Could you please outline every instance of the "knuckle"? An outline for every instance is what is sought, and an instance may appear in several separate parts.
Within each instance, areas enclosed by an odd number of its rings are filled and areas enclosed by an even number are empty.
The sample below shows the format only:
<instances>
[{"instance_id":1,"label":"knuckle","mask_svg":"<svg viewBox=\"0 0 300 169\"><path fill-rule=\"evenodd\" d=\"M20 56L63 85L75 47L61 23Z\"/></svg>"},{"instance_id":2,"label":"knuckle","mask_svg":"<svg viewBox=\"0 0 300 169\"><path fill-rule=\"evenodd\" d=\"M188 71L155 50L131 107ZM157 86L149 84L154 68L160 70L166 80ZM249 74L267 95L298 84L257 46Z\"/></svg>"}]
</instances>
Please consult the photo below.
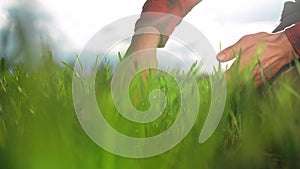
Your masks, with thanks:
<instances>
[{"instance_id":1,"label":"knuckle","mask_svg":"<svg viewBox=\"0 0 300 169\"><path fill-rule=\"evenodd\" d=\"M262 35L266 35L268 33L264 32L259 32L256 34L261 36Z\"/></svg>"},{"instance_id":2,"label":"knuckle","mask_svg":"<svg viewBox=\"0 0 300 169\"><path fill-rule=\"evenodd\" d=\"M242 40L247 40L252 38L254 36L252 35L248 34L250 35L244 35L242 38Z\"/></svg>"}]
</instances>

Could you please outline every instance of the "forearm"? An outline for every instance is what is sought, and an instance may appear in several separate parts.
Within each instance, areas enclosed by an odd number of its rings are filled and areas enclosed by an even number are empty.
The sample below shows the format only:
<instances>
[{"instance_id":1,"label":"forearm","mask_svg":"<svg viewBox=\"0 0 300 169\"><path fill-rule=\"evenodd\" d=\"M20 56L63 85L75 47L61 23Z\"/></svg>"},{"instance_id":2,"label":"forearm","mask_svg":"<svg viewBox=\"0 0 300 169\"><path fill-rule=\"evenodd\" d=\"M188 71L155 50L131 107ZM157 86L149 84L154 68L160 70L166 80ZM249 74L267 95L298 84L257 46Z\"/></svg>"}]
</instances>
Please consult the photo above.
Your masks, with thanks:
<instances>
[{"instance_id":1,"label":"forearm","mask_svg":"<svg viewBox=\"0 0 300 169\"><path fill-rule=\"evenodd\" d=\"M137 30L131 41L131 44L128 50L127 51L126 56L130 54L135 51L152 48L157 48L158 45L160 41L160 33L156 28L152 27L145 27Z\"/></svg>"},{"instance_id":2,"label":"forearm","mask_svg":"<svg viewBox=\"0 0 300 169\"><path fill-rule=\"evenodd\" d=\"M183 17L187 15L187 14L194 6L198 4L201 0L148 0L143 7L143 10L140 18L137 22L136 24L135 31L136 31L143 27L153 27L157 29L160 33L162 35L160 40L159 47L163 47L167 41L169 37L174 30L176 26L180 23Z\"/></svg>"}]
</instances>

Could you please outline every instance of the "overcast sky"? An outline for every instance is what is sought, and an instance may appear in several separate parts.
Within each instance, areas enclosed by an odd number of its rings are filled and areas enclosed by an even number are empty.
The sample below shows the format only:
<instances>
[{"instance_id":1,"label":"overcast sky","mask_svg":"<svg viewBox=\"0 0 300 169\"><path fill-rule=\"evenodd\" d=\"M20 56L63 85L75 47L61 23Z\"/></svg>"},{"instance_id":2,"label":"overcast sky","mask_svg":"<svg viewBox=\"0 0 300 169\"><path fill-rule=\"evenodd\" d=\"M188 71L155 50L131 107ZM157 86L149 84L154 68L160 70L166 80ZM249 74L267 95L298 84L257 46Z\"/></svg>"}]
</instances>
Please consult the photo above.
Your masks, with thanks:
<instances>
[{"instance_id":1,"label":"overcast sky","mask_svg":"<svg viewBox=\"0 0 300 169\"><path fill-rule=\"evenodd\" d=\"M206 36L217 51L219 50L219 43L222 42L222 49L230 45L246 34L263 31L270 32L274 29L280 18L281 11L285 0L204 0L197 6L186 16L185 20L195 26ZM110 0L106 1L102 0L37 0L43 7L46 12L51 16L53 20L50 28L54 41L61 42L62 38L68 42L60 46L66 50L72 50L76 52L80 51L91 37L104 26L112 22L125 16L134 15L140 13L145 0ZM14 0L0 0L0 27L5 22L6 16L4 9L7 5L12 4Z\"/></svg>"}]
</instances>

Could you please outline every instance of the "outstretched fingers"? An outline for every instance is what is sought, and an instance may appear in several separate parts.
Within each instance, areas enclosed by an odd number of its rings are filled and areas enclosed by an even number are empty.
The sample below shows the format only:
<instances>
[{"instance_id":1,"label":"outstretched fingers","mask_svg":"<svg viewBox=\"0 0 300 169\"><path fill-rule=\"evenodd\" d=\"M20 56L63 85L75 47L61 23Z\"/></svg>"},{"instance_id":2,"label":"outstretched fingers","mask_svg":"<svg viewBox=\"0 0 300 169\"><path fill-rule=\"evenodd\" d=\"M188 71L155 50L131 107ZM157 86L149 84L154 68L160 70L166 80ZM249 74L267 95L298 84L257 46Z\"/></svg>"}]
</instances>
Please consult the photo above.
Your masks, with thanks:
<instances>
[{"instance_id":1,"label":"outstretched fingers","mask_svg":"<svg viewBox=\"0 0 300 169\"><path fill-rule=\"evenodd\" d=\"M243 37L237 42L233 45L229 47L228 47L220 52L219 53L217 56L217 59L221 62L225 62L231 60L235 58L235 53L239 52L243 53L243 51L245 51L250 48L254 46L255 44L256 43L251 43L253 38L251 36L247 35Z\"/></svg>"}]
</instances>

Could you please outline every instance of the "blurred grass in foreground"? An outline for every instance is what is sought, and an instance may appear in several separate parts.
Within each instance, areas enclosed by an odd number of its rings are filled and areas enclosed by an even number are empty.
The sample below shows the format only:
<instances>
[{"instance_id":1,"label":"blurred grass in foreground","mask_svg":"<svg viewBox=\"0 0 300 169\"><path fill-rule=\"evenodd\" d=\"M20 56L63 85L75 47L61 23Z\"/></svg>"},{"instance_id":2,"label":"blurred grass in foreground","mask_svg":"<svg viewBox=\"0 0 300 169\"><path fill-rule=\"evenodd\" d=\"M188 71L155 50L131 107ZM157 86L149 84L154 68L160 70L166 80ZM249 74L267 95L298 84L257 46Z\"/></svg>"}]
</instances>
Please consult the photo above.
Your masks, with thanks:
<instances>
[{"instance_id":1,"label":"blurred grass in foreground","mask_svg":"<svg viewBox=\"0 0 300 169\"><path fill-rule=\"evenodd\" d=\"M48 60L36 71L26 72L21 64L13 68L8 69L2 59L0 85L0 168L7 169L66 169L70 168L87 169L149 169L156 168L160 169L225 168L300 168L300 89L300 76L295 67L292 71L296 74L290 77L288 75L279 77L276 82L260 90L256 89L247 73L241 74L235 73L227 86L227 99L223 117L217 129L211 138L203 144L198 144L198 138L210 105L210 82L208 77L202 77L197 73L197 69L191 70L197 79L201 99L198 118L193 128L186 138L173 149L159 156L143 159L134 159L124 158L110 154L99 147L89 139L82 129L77 119L72 100L72 79L73 73L70 66L63 68ZM153 81L151 87L160 89L166 93L168 98L167 108L164 115L156 121L149 124L136 126L120 116L115 109L111 98L110 81L112 75L109 64L102 66L98 71L96 81L96 92L99 105L105 117L113 127L130 136L142 137L155 135L168 128L175 120L180 100L178 96L176 84L167 76L163 75ZM147 100L150 89L145 89L144 97L137 108L144 111L150 106ZM139 85L139 77L137 76L131 88L130 97L134 98L136 91L134 85Z\"/></svg>"}]
</instances>

